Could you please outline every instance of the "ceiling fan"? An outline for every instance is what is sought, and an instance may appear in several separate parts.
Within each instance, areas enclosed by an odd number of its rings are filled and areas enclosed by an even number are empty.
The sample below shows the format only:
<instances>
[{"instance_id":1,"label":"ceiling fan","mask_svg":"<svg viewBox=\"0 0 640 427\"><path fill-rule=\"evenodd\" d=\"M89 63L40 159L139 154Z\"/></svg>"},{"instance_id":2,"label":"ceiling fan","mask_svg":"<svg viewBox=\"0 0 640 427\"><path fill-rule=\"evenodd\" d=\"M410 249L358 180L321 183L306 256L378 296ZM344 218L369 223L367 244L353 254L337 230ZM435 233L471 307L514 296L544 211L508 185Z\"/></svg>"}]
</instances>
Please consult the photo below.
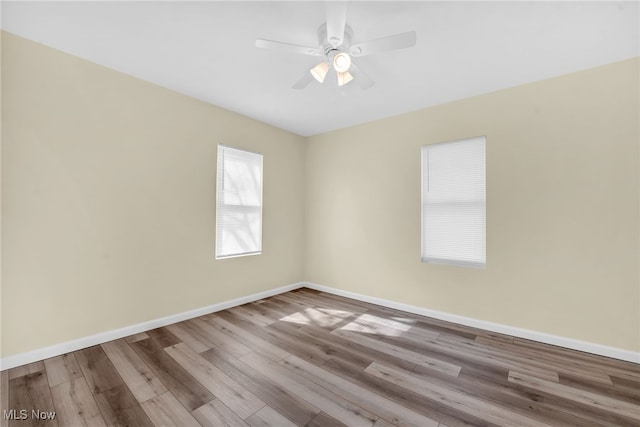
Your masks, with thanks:
<instances>
[{"instance_id":1,"label":"ceiling fan","mask_svg":"<svg viewBox=\"0 0 640 427\"><path fill-rule=\"evenodd\" d=\"M283 51L313 56L325 56L323 60L304 74L301 79L293 85L293 89L303 89L315 78L318 82L323 83L331 68L335 71L339 87L354 81L361 89L368 89L375 83L369 76L356 65L352 58L388 51L411 47L416 44L416 31L411 31L368 41L352 44L352 30L346 23L346 15L347 7L346 2L326 1L326 23L321 25L318 29L318 47L311 47L257 38L255 42L256 47Z\"/></svg>"}]
</instances>

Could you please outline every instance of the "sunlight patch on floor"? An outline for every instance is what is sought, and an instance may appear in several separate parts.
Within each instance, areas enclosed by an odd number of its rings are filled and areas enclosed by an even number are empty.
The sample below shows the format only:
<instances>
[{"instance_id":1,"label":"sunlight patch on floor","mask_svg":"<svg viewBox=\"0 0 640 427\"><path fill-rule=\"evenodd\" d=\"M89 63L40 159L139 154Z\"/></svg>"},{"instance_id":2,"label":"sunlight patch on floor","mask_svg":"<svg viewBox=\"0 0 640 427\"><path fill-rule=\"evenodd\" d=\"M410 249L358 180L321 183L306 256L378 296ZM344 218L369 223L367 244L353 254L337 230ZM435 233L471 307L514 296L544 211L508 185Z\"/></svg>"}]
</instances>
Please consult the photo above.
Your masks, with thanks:
<instances>
[{"instance_id":1,"label":"sunlight patch on floor","mask_svg":"<svg viewBox=\"0 0 640 427\"><path fill-rule=\"evenodd\" d=\"M362 314L353 321L341 328L343 330L371 334L391 336L399 336L408 331L411 327L410 325L396 320L382 318L380 317L368 314Z\"/></svg>"},{"instance_id":2,"label":"sunlight patch on floor","mask_svg":"<svg viewBox=\"0 0 640 427\"><path fill-rule=\"evenodd\" d=\"M280 318L279 320L287 322L305 325L314 325L322 327L331 327L351 316L353 313L346 311L327 309L306 308L302 311Z\"/></svg>"}]
</instances>

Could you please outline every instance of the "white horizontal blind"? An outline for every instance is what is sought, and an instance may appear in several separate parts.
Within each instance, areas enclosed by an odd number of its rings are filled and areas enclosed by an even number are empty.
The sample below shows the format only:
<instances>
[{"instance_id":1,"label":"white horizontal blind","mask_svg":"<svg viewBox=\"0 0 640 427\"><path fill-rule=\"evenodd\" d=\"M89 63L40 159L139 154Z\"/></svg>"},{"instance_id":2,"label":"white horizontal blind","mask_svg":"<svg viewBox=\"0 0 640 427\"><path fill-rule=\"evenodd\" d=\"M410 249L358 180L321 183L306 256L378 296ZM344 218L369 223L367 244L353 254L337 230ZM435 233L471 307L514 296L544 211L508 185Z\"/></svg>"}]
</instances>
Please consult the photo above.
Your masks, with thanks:
<instances>
[{"instance_id":1,"label":"white horizontal blind","mask_svg":"<svg viewBox=\"0 0 640 427\"><path fill-rule=\"evenodd\" d=\"M262 247L262 183L263 155L257 154L219 145L217 159L216 230L216 259L247 255L260 254Z\"/></svg>"},{"instance_id":2,"label":"white horizontal blind","mask_svg":"<svg viewBox=\"0 0 640 427\"><path fill-rule=\"evenodd\" d=\"M448 263L469 266L482 267L486 266L486 206L485 173L485 137L478 137L459 141L422 146L422 261L427 262Z\"/></svg>"}]
</instances>

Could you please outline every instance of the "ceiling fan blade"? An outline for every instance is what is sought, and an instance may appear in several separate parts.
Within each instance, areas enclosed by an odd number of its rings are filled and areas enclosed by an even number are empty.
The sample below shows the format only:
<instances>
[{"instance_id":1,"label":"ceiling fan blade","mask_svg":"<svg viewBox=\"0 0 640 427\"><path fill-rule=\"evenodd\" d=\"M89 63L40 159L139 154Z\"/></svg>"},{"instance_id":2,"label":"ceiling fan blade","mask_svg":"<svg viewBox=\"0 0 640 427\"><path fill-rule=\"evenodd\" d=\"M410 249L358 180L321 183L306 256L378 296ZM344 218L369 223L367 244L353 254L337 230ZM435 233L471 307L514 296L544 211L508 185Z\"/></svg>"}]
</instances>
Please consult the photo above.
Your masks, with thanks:
<instances>
[{"instance_id":1,"label":"ceiling fan blade","mask_svg":"<svg viewBox=\"0 0 640 427\"><path fill-rule=\"evenodd\" d=\"M314 56L320 56L324 54L320 49L313 47L304 46L282 42L274 41L263 39L256 39L255 43L256 47L261 48L271 49L278 50L286 52L309 55Z\"/></svg>"},{"instance_id":2,"label":"ceiling fan blade","mask_svg":"<svg viewBox=\"0 0 640 427\"><path fill-rule=\"evenodd\" d=\"M348 53L352 56L358 57L381 52L406 48L414 46L416 43L416 31L411 31L368 41L353 45Z\"/></svg>"},{"instance_id":3,"label":"ceiling fan blade","mask_svg":"<svg viewBox=\"0 0 640 427\"><path fill-rule=\"evenodd\" d=\"M312 74L308 71L291 87L294 89L304 89L313 79L313 78Z\"/></svg>"},{"instance_id":4,"label":"ceiling fan blade","mask_svg":"<svg viewBox=\"0 0 640 427\"><path fill-rule=\"evenodd\" d=\"M326 1L326 16L327 38L334 48L343 44L346 22L347 3L342 1Z\"/></svg>"},{"instance_id":5,"label":"ceiling fan blade","mask_svg":"<svg viewBox=\"0 0 640 427\"><path fill-rule=\"evenodd\" d=\"M363 71L354 63L352 62L350 69L350 71L354 79L354 81L361 89L366 90L374 85L374 81Z\"/></svg>"}]
</instances>

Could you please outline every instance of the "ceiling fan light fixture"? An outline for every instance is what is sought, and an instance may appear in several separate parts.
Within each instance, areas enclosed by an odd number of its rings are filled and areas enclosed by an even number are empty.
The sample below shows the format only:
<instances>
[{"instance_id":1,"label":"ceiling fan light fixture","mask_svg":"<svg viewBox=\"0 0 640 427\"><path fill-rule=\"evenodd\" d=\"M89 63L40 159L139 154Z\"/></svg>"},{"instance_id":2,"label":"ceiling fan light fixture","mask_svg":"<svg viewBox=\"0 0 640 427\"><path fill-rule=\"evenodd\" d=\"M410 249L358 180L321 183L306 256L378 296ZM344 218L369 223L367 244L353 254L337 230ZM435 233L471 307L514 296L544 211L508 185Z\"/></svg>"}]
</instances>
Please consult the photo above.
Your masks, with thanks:
<instances>
[{"instance_id":1,"label":"ceiling fan light fixture","mask_svg":"<svg viewBox=\"0 0 640 427\"><path fill-rule=\"evenodd\" d=\"M348 71L351 65L351 58L346 52L341 52L334 55L333 60L333 66L337 73L343 73Z\"/></svg>"},{"instance_id":2,"label":"ceiling fan light fixture","mask_svg":"<svg viewBox=\"0 0 640 427\"><path fill-rule=\"evenodd\" d=\"M329 64L325 62L321 62L310 70L311 75L320 83L324 83L323 82L329 70Z\"/></svg>"},{"instance_id":3,"label":"ceiling fan light fixture","mask_svg":"<svg viewBox=\"0 0 640 427\"><path fill-rule=\"evenodd\" d=\"M347 71L343 72L337 72L338 86L342 86L352 81L354 77Z\"/></svg>"}]
</instances>

